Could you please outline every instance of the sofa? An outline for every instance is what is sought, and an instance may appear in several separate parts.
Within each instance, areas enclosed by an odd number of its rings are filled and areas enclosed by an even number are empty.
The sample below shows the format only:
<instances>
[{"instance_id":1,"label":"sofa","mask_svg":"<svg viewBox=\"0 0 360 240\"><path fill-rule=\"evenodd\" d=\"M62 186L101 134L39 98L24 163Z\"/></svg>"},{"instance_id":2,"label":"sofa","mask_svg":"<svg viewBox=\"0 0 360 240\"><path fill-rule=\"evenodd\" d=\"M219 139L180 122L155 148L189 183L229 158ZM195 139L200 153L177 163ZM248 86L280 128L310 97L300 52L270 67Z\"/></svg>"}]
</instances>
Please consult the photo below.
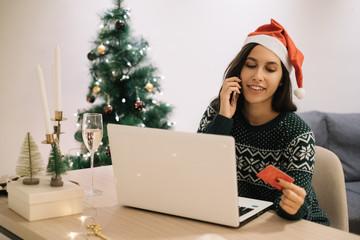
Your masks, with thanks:
<instances>
[{"instance_id":1,"label":"sofa","mask_svg":"<svg viewBox=\"0 0 360 240\"><path fill-rule=\"evenodd\" d=\"M310 127L314 133L315 137L315 144L328 149L336 154L339 158L342 164L345 180L347 201L348 205L349 225L349 231L353 233L360 234L360 113L349 113L345 114L333 113L329 113L317 111L311 111L307 112L297 113Z\"/></svg>"}]
</instances>

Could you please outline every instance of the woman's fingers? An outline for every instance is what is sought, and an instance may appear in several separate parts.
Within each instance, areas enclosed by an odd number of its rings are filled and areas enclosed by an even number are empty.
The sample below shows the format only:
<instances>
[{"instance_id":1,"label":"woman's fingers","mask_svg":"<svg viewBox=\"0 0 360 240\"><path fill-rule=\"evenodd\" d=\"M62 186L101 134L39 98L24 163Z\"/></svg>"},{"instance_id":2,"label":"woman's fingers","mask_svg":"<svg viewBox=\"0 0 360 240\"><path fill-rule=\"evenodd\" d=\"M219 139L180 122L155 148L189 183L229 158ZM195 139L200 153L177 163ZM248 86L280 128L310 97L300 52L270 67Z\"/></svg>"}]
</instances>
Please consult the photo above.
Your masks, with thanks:
<instances>
[{"instance_id":1,"label":"woman's fingers","mask_svg":"<svg viewBox=\"0 0 360 240\"><path fill-rule=\"evenodd\" d=\"M219 114L220 114L231 119L236 110L237 100L239 96L239 94L241 94L240 88L241 88L240 84L241 80L240 79L236 77L232 77L232 78L225 79L220 93L220 109ZM234 94L232 93L236 93L234 97L230 99Z\"/></svg>"},{"instance_id":2,"label":"woman's fingers","mask_svg":"<svg viewBox=\"0 0 360 240\"><path fill-rule=\"evenodd\" d=\"M303 204L306 196L306 191L302 188L294 184L281 179L278 179L278 181L279 185L283 186L283 191L282 189L283 194L281 198L280 205L283 210L292 215L296 214L297 212Z\"/></svg>"},{"instance_id":3,"label":"woman's fingers","mask_svg":"<svg viewBox=\"0 0 360 240\"><path fill-rule=\"evenodd\" d=\"M241 80L235 77L232 78L226 79L223 84L222 89L220 95L223 95L220 97L227 99L225 98L230 99L230 96L232 92L237 92L235 93L239 94L241 93L239 89L241 89L241 88L240 84Z\"/></svg>"}]
</instances>

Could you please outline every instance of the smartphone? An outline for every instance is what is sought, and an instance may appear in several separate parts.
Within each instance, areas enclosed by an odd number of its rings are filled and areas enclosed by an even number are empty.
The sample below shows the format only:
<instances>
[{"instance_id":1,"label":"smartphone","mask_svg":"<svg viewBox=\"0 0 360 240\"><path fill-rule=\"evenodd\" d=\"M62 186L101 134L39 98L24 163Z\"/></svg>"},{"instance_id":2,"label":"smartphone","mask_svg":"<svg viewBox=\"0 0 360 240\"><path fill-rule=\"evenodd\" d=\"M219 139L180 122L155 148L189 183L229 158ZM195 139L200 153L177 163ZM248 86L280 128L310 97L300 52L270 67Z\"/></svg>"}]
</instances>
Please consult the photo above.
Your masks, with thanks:
<instances>
[{"instance_id":1,"label":"smartphone","mask_svg":"<svg viewBox=\"0 0 360 240\"><path fill-rule=\"evenodd\" d=\"M230 103L231 105L234 101L235 102L236 97L237 93L238 92L233 91L230 96ZM241 83L240 81L240 85L241 87ZM239 91L241 92L240 88Z\"/></svg>"},{"instance_id":2,"label":"smartphone","mask_svg":"<svg viewBox=\"0 0 360 240\"><path fill-rule=\"evenodd\" d=\"M232 92L230 98L230 103L231 105L234 101L235 102L237 92L236 94L236 92Z\"/></svg>"}]
</instances>

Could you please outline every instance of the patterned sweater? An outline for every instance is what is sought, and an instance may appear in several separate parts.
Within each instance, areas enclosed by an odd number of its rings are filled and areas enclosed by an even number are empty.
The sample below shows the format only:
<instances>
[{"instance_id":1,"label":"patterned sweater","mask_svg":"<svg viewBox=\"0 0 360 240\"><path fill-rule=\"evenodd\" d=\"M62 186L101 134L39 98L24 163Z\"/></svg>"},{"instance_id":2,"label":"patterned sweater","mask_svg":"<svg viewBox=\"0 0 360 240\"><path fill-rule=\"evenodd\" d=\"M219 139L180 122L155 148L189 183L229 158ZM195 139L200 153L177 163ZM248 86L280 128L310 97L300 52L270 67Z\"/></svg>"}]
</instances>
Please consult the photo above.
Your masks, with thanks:
<instances>
[{"instance_id":1,"label":"patterned sweater","mask_svg":"<svg viewBox=\"0 0 360 240\"><path fill-rule=\"evenodd\" d=\"M201 120L198 132L234 136L236 144L237 174L239 196L260 199L274 202L273 208L279 216L290 220L305 219L325 225L330 224L325 212L319 208L317 199L311 183L314 166L315 145L314 134L306 123L293 112L281 113L273 120L261 126L254 126L250 125L242 114L238 112L230 119L218 114L214 102L212 102L205 112ZM271 186L255 175L269 165L273 165L295 179L295 184L305 189L307 194L304 203L295 215L291 215L286 212L280 207L279 203L281 199L282 192Z\"/></svg>"}]
</instances>

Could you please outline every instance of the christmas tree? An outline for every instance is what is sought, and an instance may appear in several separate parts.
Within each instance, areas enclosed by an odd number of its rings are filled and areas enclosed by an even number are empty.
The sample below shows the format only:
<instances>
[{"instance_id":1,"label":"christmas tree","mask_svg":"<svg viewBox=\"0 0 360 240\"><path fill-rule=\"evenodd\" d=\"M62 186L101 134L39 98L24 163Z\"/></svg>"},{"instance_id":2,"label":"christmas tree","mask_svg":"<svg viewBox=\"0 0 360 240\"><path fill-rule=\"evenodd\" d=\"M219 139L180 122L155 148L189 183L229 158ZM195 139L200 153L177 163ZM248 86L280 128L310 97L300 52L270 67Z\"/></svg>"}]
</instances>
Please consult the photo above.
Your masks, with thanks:
<instances>
[{"instance_id":1,"label":"christmas tree","mask_svg":"<svg viewBox=\"0 0 360 240\"><path fill-rule=\"evenodd\" d=\"M23 183L29 185L34 185L39 183L39 179L33 177L43 171L43 161L41 157L41 155L35 142L30 133L31 132L27 132L21 150L20 156L18 160L18 164L16 168L16 174L22 176L26 176L30 178L24 178Z\"/></svg>"},{"instance_id":2,"label":"christmas tree","mask_svg":"<svg viewBox=\"0 0 360 240\"><path fill-rule=\"evenodd\" d=\"M102 23L101 28L98 33L98 37L93 44L93 48L87 55L90 65L90 74L92 80L89 87L89 92L86 98L89 103L94 103L97 98L101 102L90 109L78 111L78 122L81 122L83 114L87 112L94 113L103 113L103 119L104 129L102 142L95 155L94 166L105 165L111 165L111 156L108 142L108 138L106 125L110 123L130 125L142 127L146 127L167 129L171 128L173 124L168 121L168 116L173 109L170 105L156 99L155 96L161 92L159 81L163 78L156 75L157 69L150 63L148 54L149 48L149 44L142 37L136 38L132 36L129 23L130 17L130 10L122 8L122 0L114 0L115 8L105 12L101 19ZM78 141L82 142L81 128L74 136ZM79 163L72 166L80 167ZM77 163L84 161L77 160ZM87 162L87 166L80 166L83 167L89 167Z\"/></svg>"},{"instance_id":3,"label":"christmas tree","mask_svg":"<svg viewBox=\"0 0 360 240\"><path fill-rule=\"evenodd\" d=\"M57 142L56 141L52 143L51 144L51 150L48 162L47 169L47 173L52 176L51 181L51 186L55 186L56 187L64 185L61 179L61 174L65 173L67 171L67 167L60 152L59 147Z\"/></svg>"}]
</instances>

